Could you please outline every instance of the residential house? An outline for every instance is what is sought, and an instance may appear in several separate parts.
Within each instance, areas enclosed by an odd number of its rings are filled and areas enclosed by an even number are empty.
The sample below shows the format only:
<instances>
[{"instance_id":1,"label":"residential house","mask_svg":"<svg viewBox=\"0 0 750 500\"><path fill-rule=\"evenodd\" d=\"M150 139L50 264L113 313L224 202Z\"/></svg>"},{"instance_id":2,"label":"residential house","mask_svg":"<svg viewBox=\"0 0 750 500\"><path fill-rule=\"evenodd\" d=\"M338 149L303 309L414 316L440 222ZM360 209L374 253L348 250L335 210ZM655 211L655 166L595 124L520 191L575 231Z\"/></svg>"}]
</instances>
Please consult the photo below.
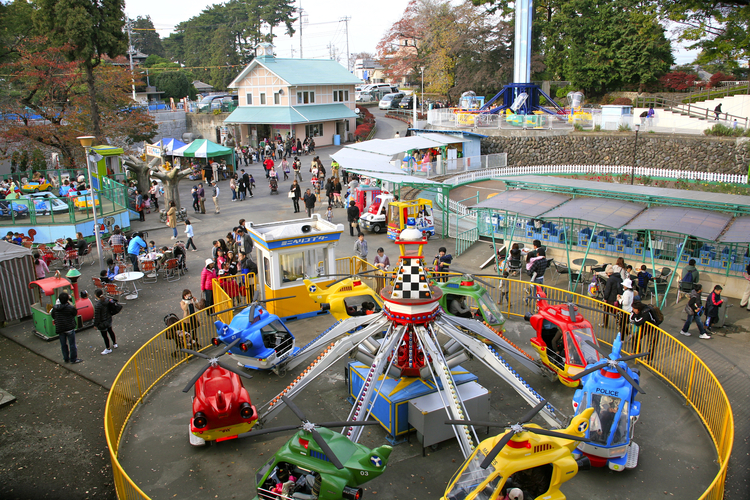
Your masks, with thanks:
<instances>
[{"instance_id":1,"label":"residential house","mask_svg":"<svg viewBox=\"0 0 750 500\"><path fill-rule=\"evenodd\" d=\"M260 44L256 58L235 78L228 88L238 89L239 105L225 120L225 124L239 127L240 143L256 146L261 140L279 135L285 138L290 134L296 138L313 137L317 146L331 145L338 141L345 142L355 129L355 86L363 82L334 60L275 58L272 44Z\"/></svg>"}]
</instances>

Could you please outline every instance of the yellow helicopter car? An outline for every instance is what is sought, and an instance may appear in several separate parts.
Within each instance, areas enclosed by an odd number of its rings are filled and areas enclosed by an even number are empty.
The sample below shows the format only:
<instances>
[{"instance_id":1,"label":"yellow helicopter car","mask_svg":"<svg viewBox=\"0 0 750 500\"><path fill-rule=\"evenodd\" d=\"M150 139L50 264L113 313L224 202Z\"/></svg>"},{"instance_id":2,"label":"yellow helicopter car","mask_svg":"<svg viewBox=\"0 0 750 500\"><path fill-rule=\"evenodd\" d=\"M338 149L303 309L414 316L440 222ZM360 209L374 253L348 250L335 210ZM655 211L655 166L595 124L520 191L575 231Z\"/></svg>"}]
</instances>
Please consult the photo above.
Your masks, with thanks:
<instances>
[{"instance_id":1,"label":"yellow helicopter car","mask_svg":"<svg viewBox=\"0 0 750 500\"><path fill-rule=\"evenodd\" d=\"M572 454L579 441L585 441L585 435L592 412L590 408L573 418L567 428L559 431L549 431L527 422L547 404L543 399L539 404L506 432L481 442L450 480L442 500L474 500L512 498L555 500L565 500L565 496L560 490L560 486L575 476L580 469L587 470L590 466L589 460L576 460ZM498 426L494 423L462 420L450 420L446 424L463 425Z\"/></svg>"},{"instance_id":2,"label":"yellow helicopter car","mask_svg":"<svg viewBox=\"0 0 750 500\"><path fill-rule=\"evenodd\" d=\"M379 295L359 277L353 276L338 280L326 286L314 283L305 278L304 281L311 299L320 305L321 309L328 310L338 320L380 312L383 306L383 302Z\"/></svg>"}]
</instances>

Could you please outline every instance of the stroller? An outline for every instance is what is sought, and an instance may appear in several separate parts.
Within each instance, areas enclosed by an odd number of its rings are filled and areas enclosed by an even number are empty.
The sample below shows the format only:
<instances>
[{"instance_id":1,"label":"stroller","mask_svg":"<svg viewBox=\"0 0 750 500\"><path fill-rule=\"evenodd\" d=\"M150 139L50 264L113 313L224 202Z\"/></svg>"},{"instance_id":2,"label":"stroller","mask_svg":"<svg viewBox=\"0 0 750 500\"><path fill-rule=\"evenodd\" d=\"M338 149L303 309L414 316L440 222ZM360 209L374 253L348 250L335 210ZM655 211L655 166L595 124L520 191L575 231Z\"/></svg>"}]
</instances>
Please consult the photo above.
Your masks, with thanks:
<instances>
[{"instance_id":1,"label":"stroller","mask_svg":"<svg viewBox=\"0 0 750 500\"><path fill-rule=\"evenodd\" d=\"M181 320L173 312L164 317L164 323L168 330L165 337L170 340L174 340L176 345L177 350L172 353L173 356L181 356L179 349L187 349L200 350L200 346L195 337L194 333L180 329L176 327L170 328ZM198 327L194 324L186 326L193 331ZM197 323L197 319L194 319L193 323Z\"/></svg>"},{"instance_id":2,"label":"stroller","mask_svg":"<svg viewBox=\"0 0 750 500\"><path fill-rule=\"evenodd\" d=\"M270 177L269 181L270 193L271 194L278 194L278 179L275 177Z\"/></svg>"},{"instance_id":3,"label":"stroller","mask_svg":"<svg viewBox=\"0 0 750 500\"><path fill-rule=\"evenodd\" d=\"M188 270L186 263L186 248L184 242L180 241L176 241L173 248L173 256L177 259L178 263L178 272L184 275Z\"/></svg>"}]
</instances>

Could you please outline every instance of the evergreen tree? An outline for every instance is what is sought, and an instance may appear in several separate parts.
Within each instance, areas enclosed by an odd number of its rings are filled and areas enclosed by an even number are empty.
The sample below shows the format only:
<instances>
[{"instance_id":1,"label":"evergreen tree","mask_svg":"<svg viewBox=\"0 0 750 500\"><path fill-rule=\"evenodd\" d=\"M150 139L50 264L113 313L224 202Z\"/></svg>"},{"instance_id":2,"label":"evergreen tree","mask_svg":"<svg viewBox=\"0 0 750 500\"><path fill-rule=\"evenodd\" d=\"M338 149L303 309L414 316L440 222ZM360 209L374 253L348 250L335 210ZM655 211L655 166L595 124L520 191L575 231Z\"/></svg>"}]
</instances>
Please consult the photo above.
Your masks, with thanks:
<instances>
[{"instance_id":1,"label":"evergreen tree","mask_svg":"<svg viewBox=\"0 0 750 500\"><path fill-rule=\"evenodd\" d=\"M132 42L135 49L147 55L155 55L163 57L166 54L160 37L154 26L150 16L143 17L139 16L133 21Z\"/></svg>"}]
</instances>

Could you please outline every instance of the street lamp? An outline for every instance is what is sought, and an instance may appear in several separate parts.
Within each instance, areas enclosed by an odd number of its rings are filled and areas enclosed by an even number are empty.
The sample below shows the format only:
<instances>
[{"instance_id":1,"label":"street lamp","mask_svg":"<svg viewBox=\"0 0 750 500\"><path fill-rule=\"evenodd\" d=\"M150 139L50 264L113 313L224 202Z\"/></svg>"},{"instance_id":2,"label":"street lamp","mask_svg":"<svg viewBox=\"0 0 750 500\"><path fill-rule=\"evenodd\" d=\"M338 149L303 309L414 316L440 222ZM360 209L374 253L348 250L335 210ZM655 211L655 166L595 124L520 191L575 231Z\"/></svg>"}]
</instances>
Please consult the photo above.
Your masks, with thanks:
<instances>
[{"instance_id":1,"label":"street lamp","mask_svg":"<svg viewBox=\"0 0 750 500\"><path fill-rule=\"evenodd\" d=\"M105 270L103 259L101 237L99 229L99 225L97 216L96 199L96 193L93 186L91 169L89 162L89 152L95 138L94 136L79 136L78 139L85 152L86 166L88 174L88 181L91 193L92 210L94 226L94 233L96 241L97 251L100 269L101 270Z\"/></svg>"},{"instance_id":2,"label":"street lamp","mask_svg":"<svg viewBox=\"0 0 750 500\"><path fill-rule=\"evenodd\" d=\"M631 169L631 185L635 184L634 183L634 178L636 161L637 147L638 133L640 128L640 124L635 124L635 140L634 144L633 163Z\"/></svg>"},{"instance_id":3,"label":"street lamp","mask_svg":"<svg viewBox=\"0 0 750 500\"><path fill-rule=\"evenodd\" d=\"M424 71L425 67L421 65L420 70L421 68L421 103L420 108L422 113L424 113Z\"/></svg>"}]
</instances>

